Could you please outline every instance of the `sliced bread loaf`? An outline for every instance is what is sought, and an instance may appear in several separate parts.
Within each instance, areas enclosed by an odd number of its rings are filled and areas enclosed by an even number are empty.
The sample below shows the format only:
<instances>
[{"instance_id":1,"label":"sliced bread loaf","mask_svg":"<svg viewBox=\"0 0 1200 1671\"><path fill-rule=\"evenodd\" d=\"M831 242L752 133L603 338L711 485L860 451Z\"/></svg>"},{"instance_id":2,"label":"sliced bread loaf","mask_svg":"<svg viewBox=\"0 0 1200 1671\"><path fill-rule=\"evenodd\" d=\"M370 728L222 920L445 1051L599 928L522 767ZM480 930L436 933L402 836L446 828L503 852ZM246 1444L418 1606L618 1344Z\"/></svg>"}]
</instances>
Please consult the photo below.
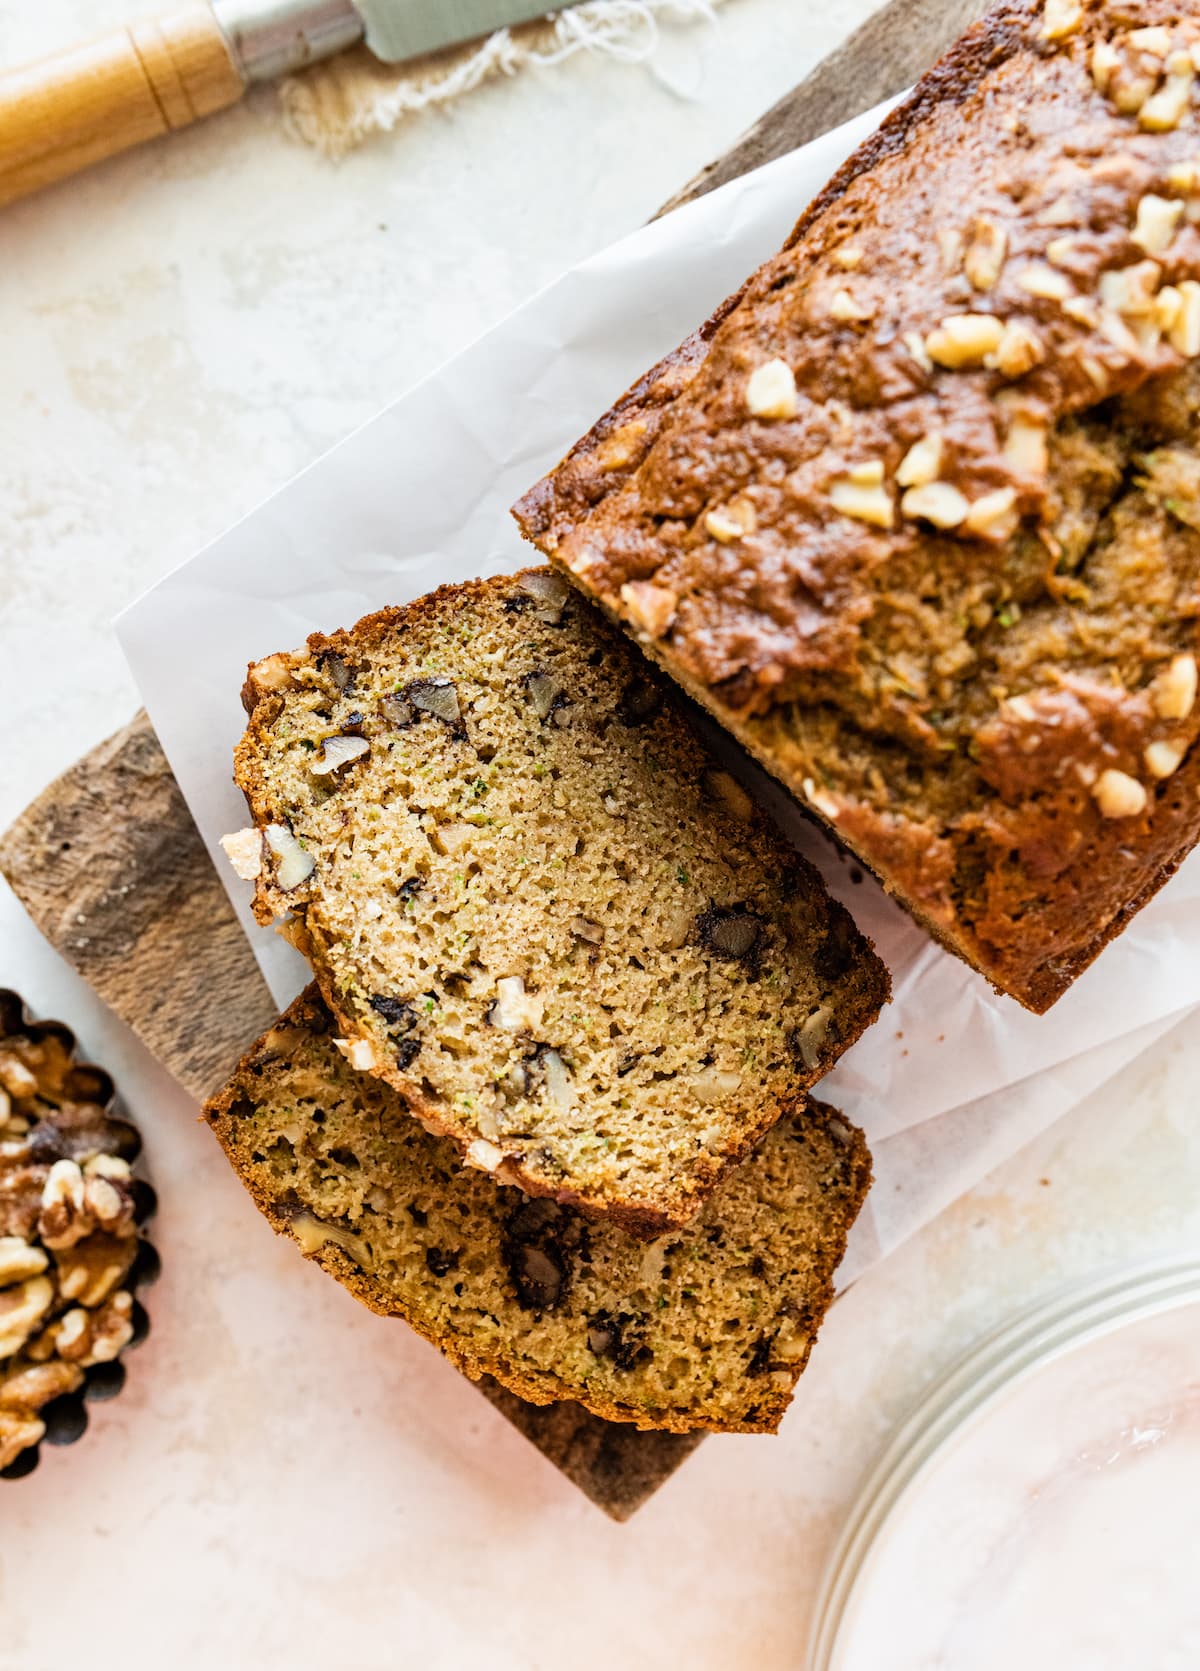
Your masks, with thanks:
<instances>
[{"instance_id":1,"label":"sliced bread loaf","mask_svg":"<svg viewBox=\"0 0 1200 1671\"><path fill-rule=\"evenodd\" d=\"M887 995L887 974L848 916L729 775L712 770L667 682L559 576L538 572L443 590L252 668L245 693L251 718L235 766L257 827L228 843L245 874L254 878L260 920L293 913L287 932L310 960L354 1067L386 1079L428 1126L452 1138L469 1162L533 1193L612 1215L645 1236L688 1221L720 1178L874 1018Z\"/></svg>"},{"instance_id":2,"label":"sliced bread loaf","mask_svg":"<svg viewBox=\"0 0 1200 1671\"><path fill-rule=\"evenodd\" d=\"M773 1431L785 1410L832 1295L832 1277L869 1181L870 1161L861 1134L830 1109L803 1104L783 1118L686 1230L650 1244L547 1200L533 1200L459 1164L454 1145L425 1131L391 1088L350 1068L334 1044L334 1022L312 987L252 1049L205 1114L231 1162L265 1216L374 1311L404 1318L472 1379L487 1373L533 1404L575 1400L605 1418L672 1430Z\"/></svg>"}]
</instances>

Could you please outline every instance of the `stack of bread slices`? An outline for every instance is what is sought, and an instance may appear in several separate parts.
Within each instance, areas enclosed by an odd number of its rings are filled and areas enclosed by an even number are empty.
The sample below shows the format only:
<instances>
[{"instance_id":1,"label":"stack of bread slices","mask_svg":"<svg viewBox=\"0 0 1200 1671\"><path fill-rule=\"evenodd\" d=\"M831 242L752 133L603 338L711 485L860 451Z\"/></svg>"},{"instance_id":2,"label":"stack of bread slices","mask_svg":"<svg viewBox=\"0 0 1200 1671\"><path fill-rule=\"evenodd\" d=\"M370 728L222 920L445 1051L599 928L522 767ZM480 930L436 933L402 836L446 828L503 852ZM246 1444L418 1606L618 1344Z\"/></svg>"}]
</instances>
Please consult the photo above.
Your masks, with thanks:
<instances>
[{"instance_id":1,"label":"stack of bread slices","mask_svg":"<svg viewBox=\"0 0 1200 1671\"><path fill-rule=\"evenodd\" d=\"M227 843L265 921L277 918L312 965L316 984L250 1054L209 1115L263 1210L374 1308L404 1316L472 1375L487 1371L530 1400L573 1399L606 1416L664 1428L773 1429L805 1361L870 1170L861 1135L806 1093L886 1001L887 975L844 911L692 733L685 691L823 821L948 948L1034 1013L1048 1010L1200 840L1200 16L1162 0L1116 10L1089 0L999 0L845 165L773 258L695 334L646 374L515 508L523 532L556 567L443 591L253 667L236 769L254 824Z\"/></svg>"},{"instance_id":2,"label":"stack of bread slices","mask_svg":"<svg viewBox=\"0 0 1200 1671\"><path fill-rule=\"evenodd\" d=\"M544 569L443 590L252 666L243 696L250 720L235 760L254 823L224 844L265 923L275 919L312 965L314 983L249 1052L206 1116L263 1213L374 1310L404 1318L470 1376L489 1374L530 1402L576 1401L603 1417L661 1429L774 1430L804 1367L871 1170L862 1134L806 1092L877 1015L889 992L886 970L819 877L696 738L682 695L559 574Z\"/></svg>"}]
</instances>

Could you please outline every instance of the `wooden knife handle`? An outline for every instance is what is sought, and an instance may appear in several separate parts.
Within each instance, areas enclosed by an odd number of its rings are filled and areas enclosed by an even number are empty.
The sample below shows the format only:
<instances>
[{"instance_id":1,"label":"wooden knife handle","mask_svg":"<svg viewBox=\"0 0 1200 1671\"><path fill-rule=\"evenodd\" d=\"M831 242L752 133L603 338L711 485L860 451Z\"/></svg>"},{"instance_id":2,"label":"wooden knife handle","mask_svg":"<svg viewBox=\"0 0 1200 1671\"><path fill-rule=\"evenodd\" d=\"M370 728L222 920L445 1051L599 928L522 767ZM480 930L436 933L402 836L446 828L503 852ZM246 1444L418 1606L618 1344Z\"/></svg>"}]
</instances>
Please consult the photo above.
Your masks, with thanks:
<instances>
[{"instance_id":1,"label":"wooden knife handle","mask_svg":"<svg viewBox=\"0 0 1200 1671\"><path fill-rule=\"evenodd\" d=\"M200 3L156 21L146 21L33 64L0 73L0 206L144 142L173 131L235 103L246 89L242 73L209 6Z\"/></svg>"}]
</instances>

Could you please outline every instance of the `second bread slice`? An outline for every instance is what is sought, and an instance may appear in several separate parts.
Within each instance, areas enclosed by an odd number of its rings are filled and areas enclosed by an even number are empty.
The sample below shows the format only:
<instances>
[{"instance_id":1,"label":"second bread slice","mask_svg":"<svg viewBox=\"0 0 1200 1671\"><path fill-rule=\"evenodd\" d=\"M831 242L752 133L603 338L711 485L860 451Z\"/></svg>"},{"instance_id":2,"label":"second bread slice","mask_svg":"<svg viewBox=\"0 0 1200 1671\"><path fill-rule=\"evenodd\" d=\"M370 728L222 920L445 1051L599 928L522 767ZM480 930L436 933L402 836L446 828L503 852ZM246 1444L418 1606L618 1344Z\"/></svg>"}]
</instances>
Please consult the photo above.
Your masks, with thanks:
<instances>
[{"instance_id":1,"label":"second bread slice","mask_svg":"<svg viewBox=\"0 0 1200 1671\"><path fill-rule=\"evenodd\" d=\"M774 1431L792 1396L833 1293L833 1276L870 1179L870 1161L862 1135L832 1110L811 1102L780 1121L751 1158L715 1194L688 1230L648 1246L546 1200L532 1201L458 1165L451 1145L422 1131L389 1087L349 1069L330 1038L331 1019L311 987L255 1046L204 1112L222 1147L263 1214L374 1312L403 1318L474 1380L487 1373L534 1405L572 1399L603 1418L671 1431Z\"/></svg>"},{"instance_id":2,"label":"second bread slice","mask_svg":"<svg viewBox=\"0 0 1200 1671\"><path fill-rule=\"evenodd\" d=\"M254 879L260 921L293 913L288 932L311 962L353 1065L390 1083L429 1127L452 1138L468 1161L529 1192L608 1214L642 1236L686 1223L722 1176L871 1022L887 996L887 973L842 908L731 778L713 769L673 695L647 675L641 656L555 576L539 573L446 589L252 668L245 695L251 718L235 767L256 825L227 843L243 874Z\"/></svg>"}]
</instances>

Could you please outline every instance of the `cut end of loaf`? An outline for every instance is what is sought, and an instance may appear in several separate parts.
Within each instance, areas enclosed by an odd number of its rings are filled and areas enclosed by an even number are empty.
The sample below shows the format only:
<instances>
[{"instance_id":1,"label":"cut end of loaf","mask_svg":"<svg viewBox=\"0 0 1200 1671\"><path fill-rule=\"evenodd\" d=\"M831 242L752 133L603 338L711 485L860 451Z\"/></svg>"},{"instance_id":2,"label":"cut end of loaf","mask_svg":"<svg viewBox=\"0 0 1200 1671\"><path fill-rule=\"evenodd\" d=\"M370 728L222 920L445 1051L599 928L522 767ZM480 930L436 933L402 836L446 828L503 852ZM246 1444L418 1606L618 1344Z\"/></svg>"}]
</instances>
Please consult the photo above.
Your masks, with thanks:
<instances>
[{"instance_id":1,"label":"cut end of loaf","mask_svg":"<svg viewBox=\"0 0 1200 1671\"><path fill-rule=\"evenodd\" d=\"M289 935L300 939L357 1065L386 1079L430 1127L453 1138L468 1162L531 1193L613 1216L642 1237L688 1221L721 1177L862 1031L887 997L887 975L846 914L727 773L717 770L696 742L677 697L607 623L550 570L449 589L250 670L251 724L238 751L237 772L265 846L255 897L262 919L292 913Z\"/></svg>"}]
</instances>

